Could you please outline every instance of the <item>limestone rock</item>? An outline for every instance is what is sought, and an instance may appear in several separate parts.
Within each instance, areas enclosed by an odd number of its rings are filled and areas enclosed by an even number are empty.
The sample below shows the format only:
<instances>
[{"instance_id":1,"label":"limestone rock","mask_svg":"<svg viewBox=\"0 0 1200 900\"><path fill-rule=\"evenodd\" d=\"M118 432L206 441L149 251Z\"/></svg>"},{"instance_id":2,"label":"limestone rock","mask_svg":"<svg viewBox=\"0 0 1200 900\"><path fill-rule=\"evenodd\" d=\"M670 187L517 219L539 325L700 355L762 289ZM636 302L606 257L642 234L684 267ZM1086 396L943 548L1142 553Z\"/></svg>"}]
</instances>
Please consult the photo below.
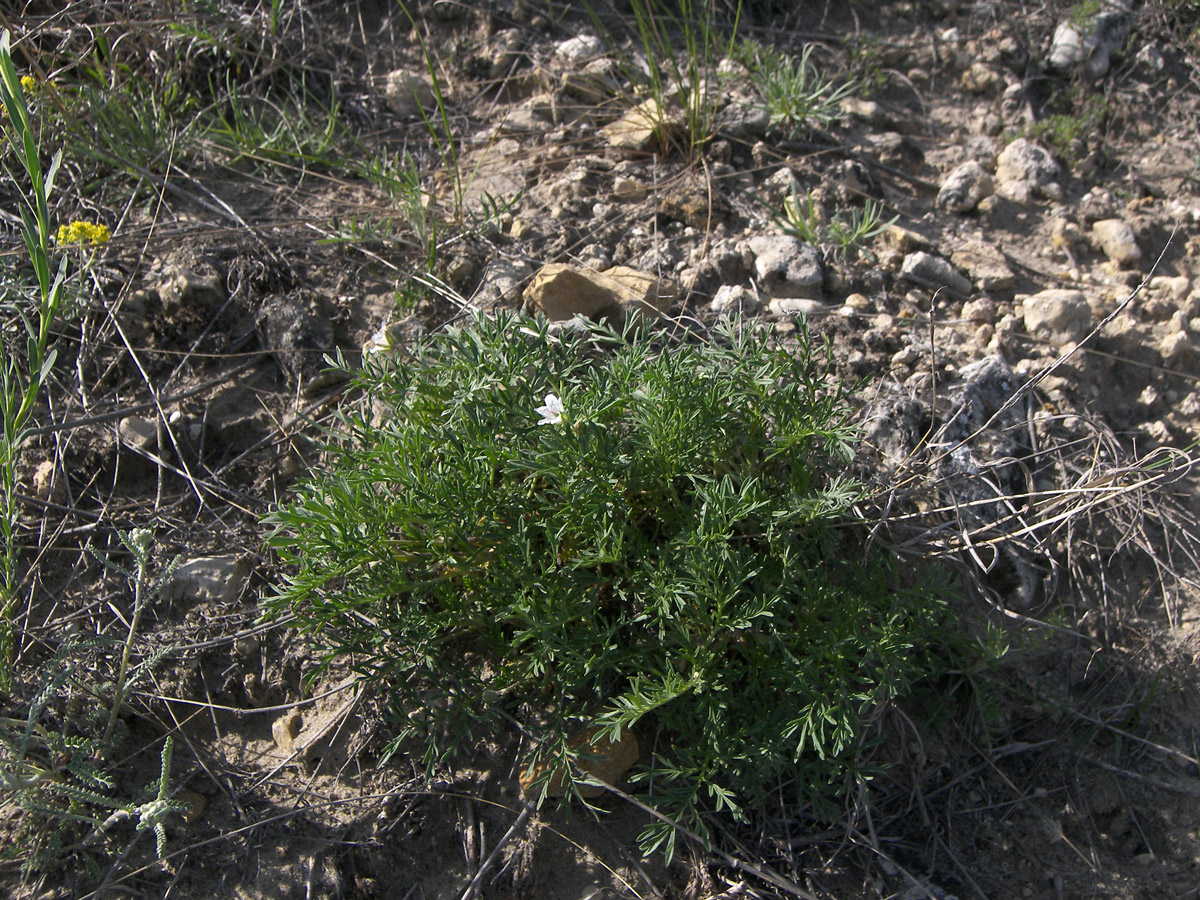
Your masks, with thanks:
<instances>
[{"instance_id":1,"label":"limestone rock","mask_svg":"<svg viewBox=\"0 0 1200 900\"><path fill-rule=\"evenodd\" d=\"M1128 3L1107 1L1100 4L1099 12L1082 23L1071 20L1062 20L1056 27L1047 62L1050 69L1061 72L1069 72L1081 68L1094 80L1105 75L1111 66L1111 57L1122 49L1131 31L1132 17Z\"/></svg>"},{"instance_id":2,"label":"limestone rock","mask_svg":"<svg viewBox=\"0 0 1200 900\"><path fill-rule=\"evenodd\" d=\"M611 147L618 150L641 153L667 147L671 137L679 128L679 122L653 98L649 98L635 106L619 119L604 127L602 131Z\"/></svg>"},{"instance_id":3,"label":"limestone rock","mask_svg":"<svg viewBox=\"0 0 1200 900\"><path fill-rule=\"evenodd\" d=\"M970 160L954 168L943 181L936 199L937 206L953 213L966 213L974 210L980 201L994 190L991 176L978 161Z\"/></svg>"},{"instance_id":4,"label":"limestone rock","mask_svg":"<svg viewBox=\"0 0 1200 900\"><path fill-rule=\"evenodd\" d=\"M223 604L231 603L240 596L246 584L251 568L247 560L236 555L226 555L213 557L203 557L190 560L179 566L164 589L164 593L168 599L175 600L186 598Z\"/></svg>"},{"instance_id":5,"label":"limestone rock","mask_svg":"<svg viewBox=\"0 0 1200 900\"><path fill-rule=\"evenodd\" d=\"M563 41L555 47L554 54L555 58L564 64L573 65L579 65L602 55L605 50L604 41L598 36L583 34Z\"/></svg>"},{"instance_id":6,"label":"limestone rock","mask_svg":"<svg viewBox=\"0 0 1200 900\"><path fill-rule=\"evenodd\" d=\"M1034 195L1056 200L1062 198L1062 189L1058 182L1060 168L1049 152L1024 138L1019 138L1010 144L999 154L995 179L997 193L1007 199L1020 203L1027 203Z\"/></svg>"},{"instance_id":7,"label":"limestone rock","mask_svg":"<svg viewBox=\"0 0 1200 900\"><path fill-rule=\"evenodd\" d=\"M1136 241L1132 228L1120 219L1105 219L1094 223L1092 229L1093 238L1109 259L1120 266L1129 266L1135 264L1140 258L1142 252Z\"/></svg>"},{"instance_id":8,"label":"limestone rock","mask_svg":"<svg viewBox=\"0 0 1200 900\"><path fill-rule=\"evenodd\" d=\"M711 302L711 309L718 314L729 313L752 313L758 310L759 306L758 300L750 290L740 285L724 284L719 287Z\"/></svg>"},{"instance_id":9,"label":"limestone rock","mask_svg":"<svg viewBox=\"0 0 1200 900\"><path fill-rule=\"evenodd\" d=\"M272 723L272 737L279 750L286 752L291 752L296 737L300 731L302 723L301 715L294 711L289 711Z\"/></svg>"},{"instance_id":10,"label":"limestone rock","mask_svg":"<svg viewBox=\"0 0 1200 900\"><path fill-rule=\"evenodd\" d=\"M1048 289L1026 298L1024 302L1024 319L1027 332L1037 337L1059 344L1079 341L1088 334L1092 326L1092 313L1086 297L1082 291L1066 289Z\"/></svg>"},{"instance_id":11,"label":"limestone rock","mask_svg":"<svg viewBox=\"0 0 1200 900\"><path fill-rule=\"evenodd\" d=\"M153 452L157 449L158 441L157 421L139 416L128 416L120 420L118 427L118 436L123 444L136 449Z\"/></svg>"},{"instance_id":12,"label":"limestone rock","mask_svg":"<svg viewBox=\"0 0 1200 900\"><path fill-rule=\"evenodd\" d=\"M502 303L514 302L520 295L520 286L532 274L532 268L529 263L522 259L495 258L488 263L484 270L480 284L472 300L474 304L484 308Z\"/></svg>"},{"instance_id":13,"label":"limestone rock","mask_svg":"<svg viewBox=\"0 0 1200 900\"><path fill-rule=\"evenodd\" d=\"M210 264L202 262L191 268L171 267L165 269L158 287L158 291L164 311L169 315L182 309L200 307L217 307L225 301L227 295L224 283L218 271Z\"/></svg>"},{"instance_id":14,"label":"limestone rock","mask_svg":"<svg viewBox=\"0 0 1200 900\"><path fill-rule=\"evenodd\" d=\"M581 771L609 785L617 785L636 761L640 751L636 736L629 730L624 731L619 741L614 743L603 737L597 736L597 728L574 735L568 742L569 746L580 754L577 765ZM539 766L521 772L519 779L523 792L529 797L535 790L535 782L545 770L545 766ZM567 785L563 779L555 778L547 786L547 796L558 797L567 793ZM598 785L579 785L580 796L586 799L601 797L606 791Z\"/></svg>"},{"instance_id":15,"label":"limestone rock","mask_svg":"<svg viewBox=\"0 0 1200 900\"><path fill-rule=\"evenodd\" d=\"M1009 289L1015 281L1015 276L1003 254L994 246L985 242L972 240L963 245L950 256L952 264L966 273L977 289L987 292L997 292Z\"/></svg>"},{"instance_id":16,"label":"limestone rock","mask_svg":"<svg viewBox=\"0 0 1200 900\"><path fill-rule=\"evenodd\" d=\"M901 276L922 286L934 290L946 288L958 295L968 297L972 292L972 284L947 261L941 258L922 251L917 251L906 256L901 267Z\"/></svg>"},{"instance_id":17,"label":"limestone rock","mask_svg":"<svg viewBox=\"0 0 1200 900\"><path fill-rule=\"evenodd\" d=\"M39 462L32 475L32 484L34 496L41 500L53 503L63 503L66 499L66 490L63 482L55 477L56 469L54 461L50 458Z\"/></svg>"},{"instance_id":18,"label":"limestone rock","mask_svg":"<svg viewBox=\"0 0 1200 900\"><path fill-rule=\"evenodd\" d=\"M820 300L797 298L773 298L769 304L770 312L776 316L787 317L800 315L805 317L818 313L826 312L828 308Z\"/></svg>"},{"instance_id":19,"label":"limestone rock","mask_svg":"<svg viewBox=\"0 0 1200 900\"><path fill-rule=\"evenodd\" d=\"M753 271L759 288L772 298L819 299L822 293L824 276L820 253L817 249L790 235L751 237L746 243L754 257Z\"/></svg>"},{"instance_id":20,"label":"limestone rock","mask_svg":"<svg viewBox=\"0 0 1200 900\"><path fill-rule=\"evenodd\" d=\"M390 109L398 116L407 118L420 115L423 110L427 112L437 107L437 96L427 73L414 69L397 69L388 73L385 82L385 99Z\"/></svg>"},{"instance_id":21,"label":"limestone rock","mask_svg":"<svg viewBox=\"0 0 1200 900\"><path fill-rule=\"evenodd\" d=\"M566 321L578 315L593 319L616 315L635 310L654 315L665 313L674 301L677 291L670 282L628 267L620 266L598 272L567 264L557 263L544 266L535 275L523 295L527 308L544 314L550 321Z\"/></svg>"}]
</instances>

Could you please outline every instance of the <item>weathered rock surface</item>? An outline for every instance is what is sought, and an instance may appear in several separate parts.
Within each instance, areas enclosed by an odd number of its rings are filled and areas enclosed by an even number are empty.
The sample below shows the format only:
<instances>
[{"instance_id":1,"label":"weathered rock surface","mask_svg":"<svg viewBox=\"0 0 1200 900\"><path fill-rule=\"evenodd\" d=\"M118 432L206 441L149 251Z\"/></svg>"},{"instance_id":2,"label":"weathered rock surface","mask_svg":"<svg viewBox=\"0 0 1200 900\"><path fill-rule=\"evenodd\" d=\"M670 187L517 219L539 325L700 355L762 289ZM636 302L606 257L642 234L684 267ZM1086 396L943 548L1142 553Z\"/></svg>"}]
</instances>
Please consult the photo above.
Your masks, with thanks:
<instances>
[{"instance_id":1,"label":"weathered rock surface","mask_svg":"<svg viewBox=\"0 0 1200 900\"><path fill-rule=\"evenodd\" d=\"M972 293L972 283L955 269L953 265L944 259L922 251L918 251L908 255L902 263L901 276L921 286L934 290L945 288L960 296L967 297Z\"/></svg>"},{"instance_id":2,"label":"weathered rock surface","mask_svg":"<svg viewBox=\"0 0 1200 900\"><path fill-rule=\"evenodd\" d=\"M750 238L746 243L754 257L753 269L758 287L771 298L819 299L822 295L824 276L821 256L817 249L790 235L773 235Z\"/></svg>"},{"instance_id":3,"label":"weathered rock surface","mask_svg":"<svg viewBox=\"0 0 1200 900\"><path fill-rule=\"evenodd\" d=\"M240 596L246 584L251 569L249 561L237 555L218 556L196 558L183 563L175 570L163 592L167 599L175 601L187 599L224 604L231 603Z\"/></svg>"},{"instance_id":4,"label":"weathered rock surface","mask_svg":"<svg viewBox=\"0 0 1200 900\"><path fill-rule=\"evenodd\" d=\"M952 213L966 213L974 210L982 199L992 193L993 181L990 175L978 161L970 160L954 168L943 181L936 199L938 206Z\"/></svg>"},{"instance_id":5,"label":"weathered rock surface","mask_svg":"<svg viewBox=\"0 0 1200 900\"><path fill-rule=\"evenodd\" d=\"M1133 23L1128 3L1105 0L1096 14L1080 22L1070 19L1059 22L1054 33L1047 61L1048 68L1062 73L1081 69L1092 79L1101 78L1110 70L1112 56L1120 51L1128 38Z\"/></svg>"},{"instance_id":6,"label":"weathered rock surface","mask_svg":"<svg viewBox=\"0 0 1200 900\"><path fill-rule=\"evenodd\" d=\"M1083 291L1066 289L1048 289L1026 298L1023 303L1025 328L1032 335L1059 344L1078 341L1088 334L1092 326L1092 312Z\"/></svg>"},{"instance_id":7,"label":"weathered rock surface","mask_svg":"<svg viewBox=\"0 0 1200 900\"><path fill-rule=\"evenodd\" d=\"M535 275L523 295L526 306L553 321L564 321L579 315L594 319L636 311L656 316L668 311L676 298L677 290L670 282L625 266L619 266L598 272L567 264L555 263L543 267Z\"/></svg>"},{"instance_id":8,"label":"weathered rock surface","mask_svg":"<svg viewBox=\"0 0 1200 900\"><path fill-rule=\"evenodd\" d=\"M1018 203L1028 203L1032 197L1038 196L1050 199L1061 199L1062 189L1058 181L1061 173L1059 167L1049 152L1024 138L1019 138L1007 146L998 156L994 190L1001 196Z\"/></svg>"},{"instance_id":9,"label":"weathered rock surface","mask_svg":"<svg viewBox=\"0 0 1200 900\"><path fill-rule=\"evenodd\" d=\"M1015 276L1005 257L994 245L981 241L972 240L965 243L951 254L951 264L966 273L976 288L986 292L999 292L1011 288L1015 280Z\"/></svg>"},{"instance_id":10,"label":"weathered rock surface","mask_svg":"<svg viewBox=\"0 0 1200 900\"><path fill-rule=\"evenodd\" d=\"M1132 229L1128 224L1119 219L1106 219L1095 222L1092 227L1092 234L1095 241L1110 260L1120 266L1130 266L1136 264L1143 255Z\"/></svg>"},{"instance_id":11,"label":"weathered rock surface","mask_svg":"<svg viewBox=\"0 0 1200 900\"><path fill-rule=\"evenodd\" d=\"M437 98L432 84L427 73L416 69L397 69L387 73L384 93L386 102L395 115L406 118L420 115L423 111L427 112L436 108Z\"/></svg>"}]
</instances>

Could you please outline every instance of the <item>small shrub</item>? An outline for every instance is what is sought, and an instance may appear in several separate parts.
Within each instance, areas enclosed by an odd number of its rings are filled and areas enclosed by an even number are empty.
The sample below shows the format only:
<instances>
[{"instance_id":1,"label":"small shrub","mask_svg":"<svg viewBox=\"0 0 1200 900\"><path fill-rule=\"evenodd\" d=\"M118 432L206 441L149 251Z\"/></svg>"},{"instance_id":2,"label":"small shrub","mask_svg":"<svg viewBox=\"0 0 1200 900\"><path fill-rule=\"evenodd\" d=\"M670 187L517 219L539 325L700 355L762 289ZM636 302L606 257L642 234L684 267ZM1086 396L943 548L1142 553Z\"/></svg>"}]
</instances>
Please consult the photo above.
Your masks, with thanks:
<instances>
[{"instance_id":1,"label":"small shrub","mask_svg":"<svg viewBox=\"0 0 1200 900\"><path fill-rule=\"evenodd\" d=\"M735 816L786 780L798 803L827 804L845 788L867 715L926 674L944 603L927 585L903 584L884 555L865 551L852 509L862 489L843 474L855 435L846 391L828 377L827 361L805 338L795 354L722 324L709 343L664 345L633 328L622 334L597 328L585 339L550 336L544 324L503 315L429 337L402 364L371 360L356 378L363 400L343 416L330 438L328 468L299 486L291 503L269 516L270 540L290 574L265 605L269 616L289 611L320 652L322 665L344 664L393 695L403 737L420 736L430 769L512 716L537 740L532 760L548 780L570 777L576 753L568 737L586 728L615 740L628 728L657 739L634 780L656 806L703 834L702 809L726 809ZM674 829L658 824L644 835L644 846L672 848Z\"/></svg>"},{"instance_id":2,"label":"small shrub","mask_svg":"<svg viewBox=\"0 0 1200 900\"><path fill-rule=\"evenodd\" d=\"M773 47L746 40L738 49L736 56L750 71L754 83L770 116L772 127L786 138L796 138L808 129L824 127L842 117L841 101L858 93L859 85L854 79L838 79L824 75L812 57L813 45L805 45L798 59Z\"/></svg>"}]
</instances>

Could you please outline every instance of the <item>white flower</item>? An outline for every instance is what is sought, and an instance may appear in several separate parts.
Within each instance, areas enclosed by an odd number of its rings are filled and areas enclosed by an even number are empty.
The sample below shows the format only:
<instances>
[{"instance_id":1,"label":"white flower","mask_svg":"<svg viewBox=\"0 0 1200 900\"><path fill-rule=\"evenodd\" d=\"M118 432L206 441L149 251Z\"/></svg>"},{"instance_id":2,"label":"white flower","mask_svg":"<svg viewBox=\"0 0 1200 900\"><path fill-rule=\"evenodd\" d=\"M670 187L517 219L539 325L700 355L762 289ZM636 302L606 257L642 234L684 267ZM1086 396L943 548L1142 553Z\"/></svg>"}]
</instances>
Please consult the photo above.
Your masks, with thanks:
<instances>
[{"instance_id":1,"label":"white flower","mask_svg":"<svg viewBox=\"0 0 1200 900\"><path fill-rule=\"evenodd\" d=\"M537 425L556 425L562 423L563 405L560 399L555 394L548 394L545 398L545 405L538 408L534 411L542 417Z\"/></svg>"}]
</instances>

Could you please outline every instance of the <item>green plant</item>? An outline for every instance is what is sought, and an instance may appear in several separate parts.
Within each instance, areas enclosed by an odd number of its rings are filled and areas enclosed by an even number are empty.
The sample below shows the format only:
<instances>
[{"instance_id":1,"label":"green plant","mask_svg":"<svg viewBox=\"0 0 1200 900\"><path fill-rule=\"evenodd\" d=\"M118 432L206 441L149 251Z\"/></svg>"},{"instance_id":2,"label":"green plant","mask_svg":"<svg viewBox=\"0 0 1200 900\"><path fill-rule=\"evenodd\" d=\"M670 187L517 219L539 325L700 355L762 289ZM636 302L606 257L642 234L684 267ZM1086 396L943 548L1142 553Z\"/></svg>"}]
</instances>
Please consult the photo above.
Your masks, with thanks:
<instances>
[{"instance_id":1,"label":"green plant","mask_svg":"<svg viewBox=\"0 0 1200 900\"><path fill-rule=\"evenodd\" d=\"M693 154L710 141L715 133L715 120L722 104L719 62L732 53L742 13L742 0L732 4L732 23L727 36L718 18L716 4L702 0L632 0L630 5L634 21L635 35L643 60L633 60L621 49L622 41L610 31L590 3L584 3L593 23L622 64L626 77L654 102L639 107L664 140L670 139L681 123L688 155Z\"/></svg>"},{"instance_id":2,"label":"green plant","mask_svg":"<svg viewBox=\"0 0 1200 900\"><path fill-rule=\"evenodd\" d=\"M898 220L898 216L885 221L882 217L883 205L868 199L863 207L853 209L848 216L840 212L827 221L822 209L811 194L807 194L802 203L794 188L783 204L783 216L775 215L775 221L781 228L813 246L831 245L835 253L843 259L860 246L883 233Z\"/></svg>"},{"instance_id":3,"label":"green plant","mask_svg":"<svg viewBox=\"0 0 1200 900\"><path fill-rule=\"evenodd\" d=\"M92 551L94 556L110 569L124 575L134 590L134 601L124 642L94 638L65 642L44 666L24 719L0 718L0 800L18 805L26 814L23 826L29 837L22 862L27 871L42 871L70 856L77 856L94 870L93 850L118 821L134 818L137 830L154 829L160 857L166 837L163 821L169 813L186 809L187 805L169 798L170 738L163 745L159 777L148 791L130 801L111 796L118 780L110 772L112 751L123 736L118 717L132 691L169 652L169 648L157 648L135 664L133 658L143 609L173 574L179 560L175 559L151 586L148 573L152 533L144 528L118 533L121 541L134 556L137 568L131 571Z\"/></svg>"},{"instance_id":4,"label":"green plant","mask_svg":"<svg viewBox=\"0 0 1200 900\"><path fill-rule=\"evenodd\" d=\"M57 352L49 346L54 324L65 301L68 258L65 254L54 267L49 201L62 158L61 152L55 154L47 169L43 169L35 133L23 89L12 60L9 33L0 34L0 98L5 114L5 138L27 180L20 208L23 241L36 284L31 295L25 290L6 290L3 297L3 359L0 377L0 415L3 421L3 433L0 437L0 580L0 689L12 684L12 662L16 646L15 616L20 580L18 542L20 506L16 491L16 470L28 425L44 384L53 367ZM6 159L5 170L15 184L23 183Z\"/></svg>"},{"instance_id":5,"label":"green plant","mask_svg":"<svg viewBox=\"0 0 1200 900\"><path fill-rule=\"evenodd\" d=\"M287 612L320 651L322 667L344 664L391 695L401 726L397 740L419 738L429 770L512 716L536 739L529 764L574 787L580 730L597 730L614 740L631 728L653 737L654 756L633 777L651 803L704 835L706 809L737 815L782 783L794 799L825 814L855 774L851 756L866 733L865 718L930 671L944 598L927 583L905 582L883 554L866 550L852 510L863 489L843 474L855 435L847 393L828 375L828 359L803 335L794 353L722 323L709 342L665 345L635 320L622 334L596 326L585 339L550 335L544 322L503 314L428 337L399 365L377 354L356 377L363 403L343 413L328 446L328 469L299 486L292 502L268 516L270 542L289 574L264 605L267 617ZM643 835L644 847L673 850L675 830L660 822Z\"/></svg>"},{"instance_id":6,"label":"green plant","mask_svg":"<svg viewBox=\"0 0 1200 900\"><path fill-rule=\"evenodd\" d=\"M812 58L814 45L806 43L798 59L773 47L746 40L739 48L737 56L750 70L753 81L769 114L773 128L789 138L795 138L809 128L826 126L842 116L841 101L859 91L859 84L853 79L840 80L823 75Z\"/></svg>"}]
</instances>

